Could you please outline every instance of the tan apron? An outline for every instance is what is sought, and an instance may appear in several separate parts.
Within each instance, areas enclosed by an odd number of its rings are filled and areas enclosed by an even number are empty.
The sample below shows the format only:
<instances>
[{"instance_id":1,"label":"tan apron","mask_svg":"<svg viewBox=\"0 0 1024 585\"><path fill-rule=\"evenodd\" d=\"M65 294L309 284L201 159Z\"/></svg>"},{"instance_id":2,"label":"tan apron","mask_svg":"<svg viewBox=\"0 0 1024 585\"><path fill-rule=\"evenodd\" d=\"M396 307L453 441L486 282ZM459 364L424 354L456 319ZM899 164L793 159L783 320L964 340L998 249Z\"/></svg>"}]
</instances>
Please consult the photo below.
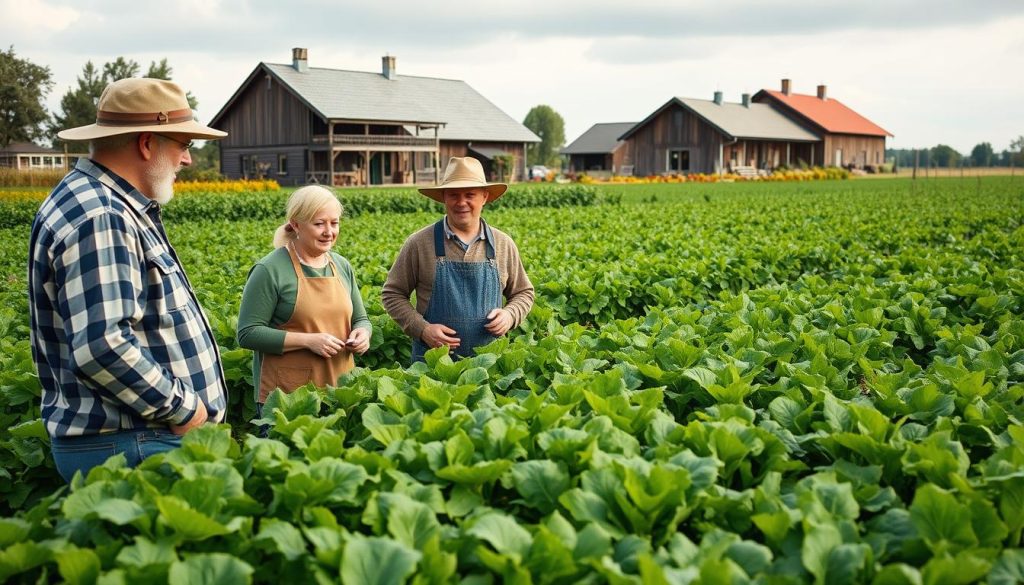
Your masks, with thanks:
<instances>
[{"instance_id":1,"label":"tan apron","mask_svg":"<svg viewBox=\"0 0 1024 585\"><path fill-rule=\"evenodd\" d=\"M329 262L333 275L322 277L306 277L290 243L287 247L297 279L297 292L294 310L290 319L278 328L287 332L310 333L330 333L342 341L347 340L351 329L352 306L350 292L340 278L338 269L330 255ZM344 348L331 358L326 358L304 348L277 355L264 353L260 373L259 403L264 403L271 392L278 387L287 394L312 380L317 386L334 385L340 375L354 368L352 353Z\"/></svg>"}]
</instances>

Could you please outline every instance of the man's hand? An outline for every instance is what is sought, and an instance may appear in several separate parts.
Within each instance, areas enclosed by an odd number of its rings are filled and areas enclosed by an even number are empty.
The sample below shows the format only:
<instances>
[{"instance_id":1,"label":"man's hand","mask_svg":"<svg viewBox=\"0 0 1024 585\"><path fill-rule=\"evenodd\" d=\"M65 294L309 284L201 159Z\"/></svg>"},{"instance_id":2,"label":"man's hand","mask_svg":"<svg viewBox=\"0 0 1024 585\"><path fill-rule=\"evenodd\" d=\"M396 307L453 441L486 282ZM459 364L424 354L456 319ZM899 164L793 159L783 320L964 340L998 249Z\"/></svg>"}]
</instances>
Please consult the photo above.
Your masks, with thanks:
<instances>
[{"instance_id":1,"label":"man's hand","mask_svg":"<svg viewBox=\"0 0 1024 585\"><path fill-rule=\"evenodd\" d=\"M306 334L305 346L308 350L321 357L328 358L335 356L340 351L345 348L345 341L327 333L312 333Z\"/></svg>"},{"instance_id":2,"label":"man's hand","mask_svg":"<svg viewBox=\"0 0 1024 585\"><path fill-rule=\"evenodd\" d=\"M452 351L460 346L460 338L456 337L457 333L456 331L442 324L428 324L421 333L421 340L430 348L436 348L447 344Z\"/></svg>"},{"instance_id":3,"label":"man's hand","mask_svg":"<svg viewBox=\"0 0 1024 585\"><path fill-rule=\"evenodd\" d=\"M512 314L508 310L502 309L494 309L486 316L489 321L485 326L485 329L492 334L500 337L507 333L511 328L514 322Z\"/></svg>"},{"instance_id":4,"label":"man's hand","mask_svg":"<svg viewBox=\"0 0 1024 585\"><path fill-rule=\"evenodd\" d=\"M171 432L180 436L185 434L191 430L204 424L208 418L208 413L205 404L201 399L197 398L197 406L196 411L190 420L186 423L182 425L170 425Z\"/></svg>"},{"instance_id":5,"label":"man's hand","mask_svg":"<svg viewBox=\"0 0 1024 585\"><path fill-rule=\"evenodd\" d=\"M352 330L346 343L348 350L362 355L369 349L370 343L370 337L366 329L358 328L353 330Z\"/></svg>"}]
</instances>

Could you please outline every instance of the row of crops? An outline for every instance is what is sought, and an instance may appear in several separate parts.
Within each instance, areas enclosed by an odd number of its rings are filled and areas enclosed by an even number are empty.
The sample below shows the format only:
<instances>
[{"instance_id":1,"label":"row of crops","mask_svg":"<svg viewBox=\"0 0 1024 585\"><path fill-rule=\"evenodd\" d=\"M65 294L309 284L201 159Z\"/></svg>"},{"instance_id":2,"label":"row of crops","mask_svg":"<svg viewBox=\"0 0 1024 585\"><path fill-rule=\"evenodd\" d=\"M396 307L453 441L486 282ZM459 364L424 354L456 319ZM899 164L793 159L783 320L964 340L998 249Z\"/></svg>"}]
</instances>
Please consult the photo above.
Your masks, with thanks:
<instances>
[{"instance_id":1,"label":"row of crops","mask_svg":"<svg viewBox=\"0 0 1024 585\"><path fill-rule=\"evenodd\" d=\"M383 312L378 293L394 255L409 232L437 218L435 211L367 211L344 221L338 247L353 263L375 329L371 349L338 387L276 396L269 438L253 437L250 356L233 340L240 294L249 266L267 251L276 219L217 221L215 212L196 213L189 205L219 205L192 195L172 203L170 234L215 328L232 390L232 424L193 431L182 449L127 470L117 458L66 488L53 469L38 413L38 389L29 353L24 271L28 226L0 229L0 500L0 581L89 583L186 582L501 583L1014 583L1024 579L1024 263L1024 183L997 178L976 182L855 181L832 184L620 187L615 197L582 196L564 208L496 208L485 215L517 240L539 299L522 330L457 363L434 351L425 363L406 368L409 342Z\"/></svg>"}]
</instances>

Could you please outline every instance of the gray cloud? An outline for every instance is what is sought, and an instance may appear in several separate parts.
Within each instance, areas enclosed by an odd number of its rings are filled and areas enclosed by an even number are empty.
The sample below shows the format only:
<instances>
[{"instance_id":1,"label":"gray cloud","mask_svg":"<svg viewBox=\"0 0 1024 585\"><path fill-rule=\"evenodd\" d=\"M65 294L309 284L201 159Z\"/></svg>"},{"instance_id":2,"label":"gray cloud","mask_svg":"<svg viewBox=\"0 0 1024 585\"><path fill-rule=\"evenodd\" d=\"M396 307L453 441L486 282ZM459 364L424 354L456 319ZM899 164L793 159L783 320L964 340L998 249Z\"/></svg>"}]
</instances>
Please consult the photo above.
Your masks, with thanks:
<instances>
[{"instance_id":1,"label":"gray cloud","mask_svg":"<svg viewBox=\"0 0 1024 585\"><path fill-rule=\"evenodd\" d=\"M397 50L446 50L475 47L496 39L512 42L527 42L555 38L584 38L613 43L594 48L592 57L612 63L629 60L615 53L616 47L628 51L639 39L686 40L711 43L718 37L745 36L809 35L854 30L917 30L951 26L968 26L1024 14L1024 3L1014 0L963 2L959 0L892 0L882 3L863 2L855 6L841 0L743 2L736 0L670 3L647 0L624 2L606 0L554 2L527 1L468 10L464 1L418 2L408 1L364 3L315 0L230 0L210 3L198 10L190 3L162 3L160 10L129 0L60 0L50 3L81 10L84 18L77 26L43 41L70 49L88 47L89 52L123 52L126 47L145 47L148 53L177 52L191 48L203 53L266 54L269 47L323 45L353 49L385 42ZM105 14L118 18L117 34L96 35L93 24Z\"/></svg>"}]
</instances>

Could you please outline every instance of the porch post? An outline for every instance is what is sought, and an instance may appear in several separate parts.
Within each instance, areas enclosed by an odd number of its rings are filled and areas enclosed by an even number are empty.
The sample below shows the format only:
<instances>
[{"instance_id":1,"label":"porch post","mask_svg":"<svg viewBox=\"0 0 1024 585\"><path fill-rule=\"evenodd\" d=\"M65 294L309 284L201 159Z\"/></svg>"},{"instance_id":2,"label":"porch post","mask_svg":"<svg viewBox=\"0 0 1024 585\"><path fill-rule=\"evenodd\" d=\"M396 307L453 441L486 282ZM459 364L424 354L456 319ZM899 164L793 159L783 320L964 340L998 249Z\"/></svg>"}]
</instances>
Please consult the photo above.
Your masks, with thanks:
<instances>
[{"instance_id":1,"label":"porch post","mask_svg":"<svg viewBox=\"0 0 1024 585\"><path fill-rule=\"evenodd\" d=\"M334 122L329 120L328 123L328 149L327 153L329 180L329 185L333 187L335 186L334 173L334 149L333 138Z\"/></svg>"}]
</instances>

